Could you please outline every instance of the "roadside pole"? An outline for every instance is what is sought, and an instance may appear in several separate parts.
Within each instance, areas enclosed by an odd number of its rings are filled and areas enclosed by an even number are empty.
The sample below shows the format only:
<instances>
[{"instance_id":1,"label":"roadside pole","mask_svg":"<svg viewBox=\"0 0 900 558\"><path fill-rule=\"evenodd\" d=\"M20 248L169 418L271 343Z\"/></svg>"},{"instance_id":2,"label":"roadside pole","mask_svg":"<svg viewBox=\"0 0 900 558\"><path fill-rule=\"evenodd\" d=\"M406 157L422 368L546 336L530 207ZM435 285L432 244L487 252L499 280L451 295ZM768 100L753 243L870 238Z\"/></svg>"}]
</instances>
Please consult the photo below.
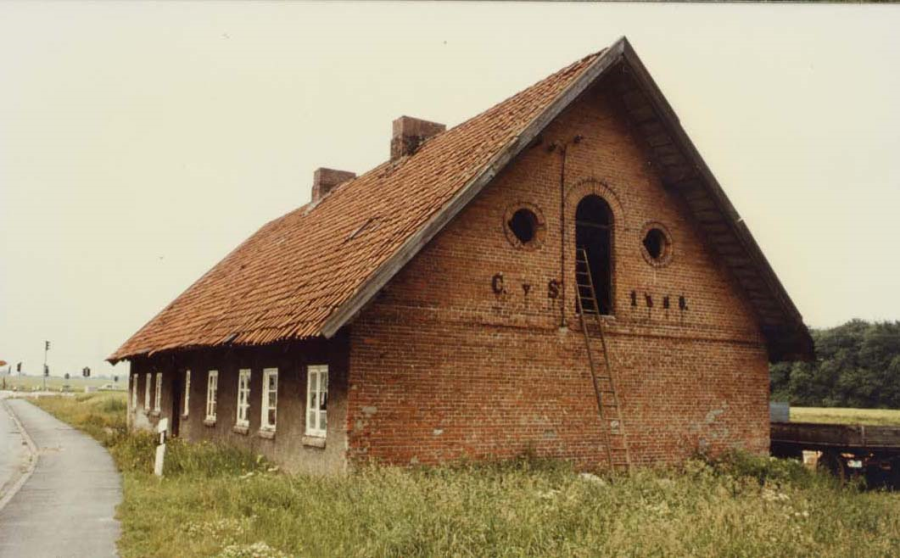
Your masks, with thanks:
<instances>
[{"instance_id":1,"label":"roadside pole","mask_svg":"<svg viewBox=\"0 0 900 558\"><path fill-rule=\"evenodd\" d=\"M49 374L49 368L48 370L47 359L48 353L50 346L50 342L45 340L45 353L44 357L43 378L43 391L46 391L46 381Z\"/></svg>"},{"instance_id":2,"label":"roadside pole","mask_svg":"<svg viewBox=\"0 0 900 558\"><path fill-rule=\"evenodd\" d=\"M157 476L162 476L163 474L165 450L166 450L166 442L168 427L168 418L163 418L158 422L157 431L159 434L159 444L156 448L154 467L154 474Z\"/></svg>"}]
</instances>

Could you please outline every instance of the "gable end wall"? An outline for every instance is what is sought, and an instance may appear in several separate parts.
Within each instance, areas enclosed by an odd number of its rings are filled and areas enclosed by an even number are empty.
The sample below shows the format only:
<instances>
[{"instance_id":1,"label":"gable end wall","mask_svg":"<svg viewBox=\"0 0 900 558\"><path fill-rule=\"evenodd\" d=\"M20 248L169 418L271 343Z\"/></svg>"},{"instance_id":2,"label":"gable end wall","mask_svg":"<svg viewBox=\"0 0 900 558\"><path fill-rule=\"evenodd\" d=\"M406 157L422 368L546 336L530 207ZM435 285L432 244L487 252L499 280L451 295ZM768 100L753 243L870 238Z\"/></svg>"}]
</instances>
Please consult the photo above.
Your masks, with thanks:
<instances>
[{"instance_id":1,"label":"gable end wall","mask_svg":"<svg viewBox=\"0 0 900 558\"><path fill-rule=\"evenodd\" d=\"M586 468L603 462L601 430L574 298L574 211L579 199L592 192L605 198L614 212L614 318L606 321L611 355L634 459L638 463L676 462L696 452L740 448L760 453L768 450L768 370L766 349L753 310L724 267L717 262L677 196L665 190L613 100L596 88L577 101L544 131L541 144L528 149L504 171L382 291L350 327L350 365L347 422L350 461L378 460L393 463L435 463L462 458L509 458L525 452L571 459ZM524 203L538 209L545 227L541 248L529 250L512 246L503 227L505 216ZM661 223L673 238L674 257L666 267L650 266L640 249L642 234L648 223ZM566 144L565 211L561 211L561 150L547 147ZM553 282L562 283L561 296L553 297ZM502 276L502 288L496 293L497 276ZM570 144L576 134L584 140Z\"/></svg>"}]
</instances>

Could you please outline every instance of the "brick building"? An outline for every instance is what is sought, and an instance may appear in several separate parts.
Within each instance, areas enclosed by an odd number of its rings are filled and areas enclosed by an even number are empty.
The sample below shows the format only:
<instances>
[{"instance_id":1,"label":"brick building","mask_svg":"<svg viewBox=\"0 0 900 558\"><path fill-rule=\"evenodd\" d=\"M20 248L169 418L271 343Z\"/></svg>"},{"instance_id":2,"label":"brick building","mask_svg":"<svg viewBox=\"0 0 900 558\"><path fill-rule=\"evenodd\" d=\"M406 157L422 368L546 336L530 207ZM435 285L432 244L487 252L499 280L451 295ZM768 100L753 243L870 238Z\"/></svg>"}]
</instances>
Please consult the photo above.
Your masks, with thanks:
<instances>
[{"instance_id":1,"label":"brick building","mask_svg":"<svg viewBox=\"0 0 900 558\"><path fill-rule=\"evenodd\" d=\"M403 117L394 122L389 161L362 175L320 168L315 174L311 203L267 224L177 298L112 355L110 361L130 360L132 381L128 418L134 428L149 428L161 417L169 417L174 436L248 446L293 470L334 472L368 459L400 464L514 457L523 452L570 459L582 466L608 465L621 438L633 463L675 462L699 450L715 451L735 447L763 453L768 449L768 361L810 358L813 346L803 320L743 223L628 42L622 39L609 48L585 58L450 130L439 124ZM593 288L578 286L589 271Z\"/></svg>"}]
</instances>

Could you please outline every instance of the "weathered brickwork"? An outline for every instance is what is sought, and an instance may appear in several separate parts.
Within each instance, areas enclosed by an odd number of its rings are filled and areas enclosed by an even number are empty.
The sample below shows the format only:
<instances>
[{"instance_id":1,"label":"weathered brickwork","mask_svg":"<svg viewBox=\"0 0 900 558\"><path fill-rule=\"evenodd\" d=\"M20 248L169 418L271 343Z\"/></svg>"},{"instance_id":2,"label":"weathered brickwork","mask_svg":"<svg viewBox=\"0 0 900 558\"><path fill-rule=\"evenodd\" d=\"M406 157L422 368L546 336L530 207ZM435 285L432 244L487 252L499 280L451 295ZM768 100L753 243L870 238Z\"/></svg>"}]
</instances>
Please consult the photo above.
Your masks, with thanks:
<instances>
[{"instance_id":1,"label":"weathered brickwork","mask_svg":"<svg viewBox=\"0 0 900 558\"><path fill-rule=\"evenodd\" d=\"M182 410L179 391L186 369L191 369L190 413L178 417L178 434L190 440L208 440L252 449L293 471L340 472L353 464L374 460L400 464L514 457L524 452L569 459L586 468L604 464L603 440L575 298L575 211L580 200L592 193L605 199L613 213L612 315L603 318L634 461L640 464L676 462L698 451L715 452L734 447L762 453L768 449L768 353L753 309L706 243L678 195L665 189L614 99L605 94L602 83L564 111L543 133L540 142L524 151L382 290L351 324L331 340L320 339L250 348L184 350L165 356L133 358L131 370L138 378L137 406L129 400L129 419L134 428L152 428L162 416L172 419ZM328 430L325 447L314 447L304 436L308 365L329 364ZM260 432L263 368L279 368L277 433L271 439ZM504 225L520 206L536 212L539 224L538 242L524 247ZM235 431L238 369L251 368L250 425L246 433ZM660 227L672 241L671 255L662 262L652 262L642 248L642 238L650 226ZM164 372L161 413L148 413L144 401L146 371ZM219 370L218 407L216 424L204 423L208 370ZM595 338L592 350L600 360L600 342Z\"/></svg>"},{"instance_id":2,"label":"weathered brickwork","mask_svg":"<svg viewBox=\"0 0 900 558\"><path fill-rule=\"evenodd\" d=\"M674 462L698 450L716 451L735 446L762 453L768 446L767 399L768 380L767 353L752 309L707 246L678 197L664 189L613 100L596 90L567 109L544 133L540 144L523 153L389 284L352 326L348 426L351 459L433 463L455 458L508 458L525 451L570 458L588 467L603 460L602 438L574 296L575 208L584 196L595 192L606 200L614 213L614 315L604 321L635 462ZM504 229L505 216L524 203L538 209L544 228L539 249L514 247ZM649 222L661 224L672 238L674 254L667 266L650 265L641 250L642 233ZM565 213L561 213L562 146L565 146ZM562 282L561 295L552 299L553 281Z\"/></svg>"}]
</instances>

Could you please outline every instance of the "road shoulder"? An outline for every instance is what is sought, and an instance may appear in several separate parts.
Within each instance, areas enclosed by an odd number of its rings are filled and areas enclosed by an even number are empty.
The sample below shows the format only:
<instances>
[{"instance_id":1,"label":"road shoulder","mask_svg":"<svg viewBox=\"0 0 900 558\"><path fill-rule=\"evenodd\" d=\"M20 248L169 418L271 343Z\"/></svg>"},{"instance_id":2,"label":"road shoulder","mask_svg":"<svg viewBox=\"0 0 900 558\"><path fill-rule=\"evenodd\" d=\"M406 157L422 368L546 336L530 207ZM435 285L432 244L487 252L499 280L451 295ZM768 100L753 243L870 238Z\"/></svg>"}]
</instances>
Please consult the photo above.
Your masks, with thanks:
<instances>
[{"instance_id":1,"label":"road shoulder","mask_svg":"<svg viewBox=\"0 0 900 558\"><path fill-rule=\"evenodd\" d=\"M104 557L117 556L116 543L120 533L119 523L115 518L115 509L122 500L122 481L113 461L106 450L92 438L26 401L19 399L8 399L3 401L17 418L26 436L30 436L38 453L33 473L0 511L0 557L41 556L68 557Z\"/></svg>"},{"instance_id":2,"label":"road shoulder","mask_svg":"<svg viewBox=\"0 0 900 558\"><path fill-rule=\"evenodd\" d=\"M36 464L37 453L33 442L5 401L5 394L0 393L0 509L1 511L31 475Z\"/></svg>"}]
</instances>

